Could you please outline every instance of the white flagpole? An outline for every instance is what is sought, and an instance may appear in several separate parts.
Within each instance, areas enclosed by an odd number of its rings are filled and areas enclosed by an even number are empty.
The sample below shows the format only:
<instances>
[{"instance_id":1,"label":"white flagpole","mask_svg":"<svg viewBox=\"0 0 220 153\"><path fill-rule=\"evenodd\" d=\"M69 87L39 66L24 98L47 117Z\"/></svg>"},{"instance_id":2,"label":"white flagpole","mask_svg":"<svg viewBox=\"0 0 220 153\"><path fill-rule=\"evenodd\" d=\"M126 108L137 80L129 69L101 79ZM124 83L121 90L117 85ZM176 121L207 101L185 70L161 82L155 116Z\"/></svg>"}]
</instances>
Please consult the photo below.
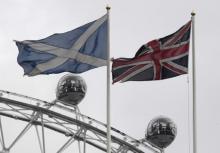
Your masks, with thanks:
<instances>
[{"instance_id":1,"label":"white flagpole","mask_svg":"<svg viewBox=\"0 0 220 153\"><path fill-rule=\"evenodd\" d=\"M193 100L193 153L197 153L197 128L196 111L196 75L195 58L195 25L194 27L195 23L195 13L193 12L191 13L192 29L192 81L193 85L192 83L193 93L192 92Z\"/></svg>"},{"instance_id":2,"label":"white flagpole","mask_svg":"<svg viewBox=\"0 0 220 153\"><path fill-rule=\"evenodd\" d=\"M110 22L109 18L110 8L109 6L106 6L107 13L108 19L107 23L108 21L107 30L108 28L107 35L107 153L111 153L111 128L110 111Z\"/></svg>"}]
</instances>

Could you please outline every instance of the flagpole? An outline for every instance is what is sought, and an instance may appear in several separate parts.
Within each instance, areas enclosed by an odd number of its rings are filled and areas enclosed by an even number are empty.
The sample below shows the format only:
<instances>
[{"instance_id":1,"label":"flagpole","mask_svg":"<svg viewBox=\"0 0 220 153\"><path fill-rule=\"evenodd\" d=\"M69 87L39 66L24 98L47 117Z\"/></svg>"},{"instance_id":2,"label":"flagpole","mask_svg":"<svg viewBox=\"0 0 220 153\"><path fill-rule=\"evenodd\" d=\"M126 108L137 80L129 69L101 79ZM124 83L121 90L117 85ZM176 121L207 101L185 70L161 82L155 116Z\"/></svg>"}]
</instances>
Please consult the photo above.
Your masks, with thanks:
<instances>
[{"instance_id":1,"label":"flagpole","mask_svg":"<svg viewBox=\"0 0 220 153\"><path fill-rule=\"evenodd\" d=\"M193 90L192 97L193 95L193 153L197 153L197 128L196 111L196 75L195 58L195 25L194 27L195 23L195 12L193 12L191 13L192 29L192 84L193 82L192 86Z\"/></svg>"},{"instance_id":2,"label":"flagpole","mask_svg":"<svg viewBox=\"0 0 220 153\"><path fill-rule=\"evenodd\" d=\"M107 35L107 153L111 153L111 128L110 111L110 19L109 21L110 7L108 6L106 6L107 13L108 19L107 23L108 21L107 30L108 28Z\"/></svg>"}]
</instances>

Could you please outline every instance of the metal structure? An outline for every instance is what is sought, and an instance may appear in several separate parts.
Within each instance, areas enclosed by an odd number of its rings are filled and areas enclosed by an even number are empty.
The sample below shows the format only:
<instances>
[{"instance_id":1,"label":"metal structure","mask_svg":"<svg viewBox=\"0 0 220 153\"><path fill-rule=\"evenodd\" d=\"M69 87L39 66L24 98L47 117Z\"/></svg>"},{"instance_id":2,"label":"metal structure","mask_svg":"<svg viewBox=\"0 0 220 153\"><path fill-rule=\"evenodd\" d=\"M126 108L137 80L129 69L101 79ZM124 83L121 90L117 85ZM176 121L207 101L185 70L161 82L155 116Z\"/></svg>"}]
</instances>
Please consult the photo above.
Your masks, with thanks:
<instances>
[{"instance_id":1,"label":"metal structure","mask_svg":"<svg viewBox=\"0 0 220 153\"><path fill-rule=\"evenodd\" d=\"M86 146L91 146L98 150L106 152L107 148L107 143L106 124L103 123L85 115L81 114L77 106L70 107L61 103L57 100L50 102L43 101L38 99L7 91L0 90L0 135L1 153L9 153L16 145L18 141L22 141L22 137L32 128L36 128L36 133L38 140L41 153L46 153L45 133L45 129L49 129L66 137L68 137L68 141L62 143L64 144L55 152L59 153L66 151L64 150L74 143L78 143L79 153L87 153ZM120 131L115 128L111 127L111 138L112 144L111 153L145 153L151 151L159 153L164 151L158 147L152 145L148 143L146 139L140 140L135 139ZM7 130L4 130L4 126L1 120L2 117L6 117L21 121L26 122L25 126L23 128L9 145L5 143L5 138ZM41 132L39 129L40 126Z\"/></svg>"}]
</instances>

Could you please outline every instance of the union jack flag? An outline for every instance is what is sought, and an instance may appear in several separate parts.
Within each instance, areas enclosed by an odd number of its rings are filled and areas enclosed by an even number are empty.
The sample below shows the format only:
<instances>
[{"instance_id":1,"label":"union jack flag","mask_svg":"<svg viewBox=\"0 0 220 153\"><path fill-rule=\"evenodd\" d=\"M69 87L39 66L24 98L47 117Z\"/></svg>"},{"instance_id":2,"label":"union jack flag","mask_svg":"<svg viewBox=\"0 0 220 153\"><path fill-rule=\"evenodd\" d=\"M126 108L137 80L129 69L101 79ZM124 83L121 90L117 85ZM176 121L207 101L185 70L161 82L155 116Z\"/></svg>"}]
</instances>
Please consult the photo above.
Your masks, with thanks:
<instances>
[{"instance_id":1,"label":"union jack flag","mask_svg":"<svg viewBox=\"0 0 220 153\"><path fill-rule=\"evenodd\" d=\"M133 58L123 58L113 59L112 69L112 73L113 83L120 81L122 82L129 81L137 81L158 80L165 79L177 76L188 73L188 61L189 43L190 35L191 21L187 23L174 33L165 37L158 39L153 40L144 45L138 50Z\"/></svg>"}]
</instances>

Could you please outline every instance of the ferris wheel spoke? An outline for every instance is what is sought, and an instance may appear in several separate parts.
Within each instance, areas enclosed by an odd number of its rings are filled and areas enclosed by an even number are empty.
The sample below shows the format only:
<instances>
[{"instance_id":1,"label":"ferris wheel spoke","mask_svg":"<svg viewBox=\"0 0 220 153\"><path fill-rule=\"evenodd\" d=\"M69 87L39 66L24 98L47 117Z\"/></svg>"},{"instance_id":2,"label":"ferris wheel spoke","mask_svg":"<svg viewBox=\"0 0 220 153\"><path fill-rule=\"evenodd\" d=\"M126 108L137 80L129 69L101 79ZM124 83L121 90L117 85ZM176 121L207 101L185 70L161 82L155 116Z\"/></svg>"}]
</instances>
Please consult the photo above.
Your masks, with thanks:
<instances>
[{"instance_id":1,"label":"ferris wheel spoke","mask_svg":"<svg viewBox=\"0 0 220 153\"><path fill-rule=\"evenodd\" d=\"M78 106L75 107L76 113L76 120L80 120L80 117L79 112L80 114ZM78 142L78 147L79 153L81 153L81 144L79 140ZM77 125L77 130L81 129L79 128L81 127Z\"/></svg>"},{"instance_id":2,"label":"ferris wheel spoke","mask_svg":"<svg viewBox=\"0 0 220 153\"><path fill-rule=\"evenodd\" d=\"M78 142L78 147L79 153L81 153L81 145L79 140Z\"/></svg>"},{"instance_id":3,"label":"ferris wheel spoke","mask_svg":"<svg viewBox=\"0 0 220 153\"><path fill-rule=\"evenodd\" d=\"M6 149L5 142L4 138L3 129L1 118L1 115L0 118L0 130L1 138L1 142L3 150Z\"/></svg>"},{"instance_id":4,"label":"ferris wheel spoke","mask_svg":"<svg viewBox=\"0 0 220 153\"><path fill-rule=\"evenodd\" d=\"M83 153L86 153L86 134L87 130L85 129L84 128L83 137Z\"/></svg>"},{"instance_id":5,"label":"ferris wheel spoke","mask_svg":"<svg viewBox=\"0 0 220 153\"><path fill-rule=\"evenodd\" d=\"M37 126L35 125L36 132L38 140L39 145L41 152L42 153L43 153L43 149L41 141L39 132Z\"/></svg>"},{"instance_id":6,"label":"ferris wheel spoke","mask_svg":"<svg viewBox=\"0 0 220 153\"><path fill-rule=\"evenodd\" d=\"M41 112L40 119L41 117L40 124L41 122L42 133L41 131L42 135L42 138L40 138L40 135L37 127L35 124L35 127L37 135L40 148L41 152L41 153L45 153L46 152L45 149L45 136L44 132L45 134L44 130L45 126L45 122L43 116L43 115Z\"/></svg>"},{"instance_id":7,"label":"ferris wheel spoke","mask_svg":"<svg viewBox=\"0 0 220 153\"><path fill-rule=\"evenodd\" d=\"M41 121L42 133L42 137L43 149L43 153L46 153L45 144L45 140L44 127L43 114L41 114Z\"/></svg>"},{"instance_id":8,"label":"ferris wheel spoke","mask_svg":"<svg viewBox=\"0 0 220 153\"><path fill-rule=\"evenodd\" d=\"M82 146L83 150L82 148L83 152L84 153L86 153L86 141L87 143L86 138L87 129L83 129L81 133L80 135L79 133L79 135L81 139L80 141L78 140L79 153L81 153L82 152L81 149L81 143L80 143L82 140L82 144L83 148Z\"/></svg>"},{"instance_id":9,"label":"ferris wheel spoke","mask_svg":"<svg viewBox=\"0 0 220 153\"><path fill-rule=\"evenodd\" d=\"M8 149L10 150L22 136L31 128L32 124L30 123L29 122L26 126L15 139L11 144Z\"/></svg>"},{"instance_id":10,"label":"ferris wheel spoke","mask_svg":"<svg viewBox=\"0 0 220 153\"><path fill-rule=\"evenodd\" d=\"M0 143L2 148L3 148L3 144L1 138L0 139Z\"/></svg>"}]
</instances>

